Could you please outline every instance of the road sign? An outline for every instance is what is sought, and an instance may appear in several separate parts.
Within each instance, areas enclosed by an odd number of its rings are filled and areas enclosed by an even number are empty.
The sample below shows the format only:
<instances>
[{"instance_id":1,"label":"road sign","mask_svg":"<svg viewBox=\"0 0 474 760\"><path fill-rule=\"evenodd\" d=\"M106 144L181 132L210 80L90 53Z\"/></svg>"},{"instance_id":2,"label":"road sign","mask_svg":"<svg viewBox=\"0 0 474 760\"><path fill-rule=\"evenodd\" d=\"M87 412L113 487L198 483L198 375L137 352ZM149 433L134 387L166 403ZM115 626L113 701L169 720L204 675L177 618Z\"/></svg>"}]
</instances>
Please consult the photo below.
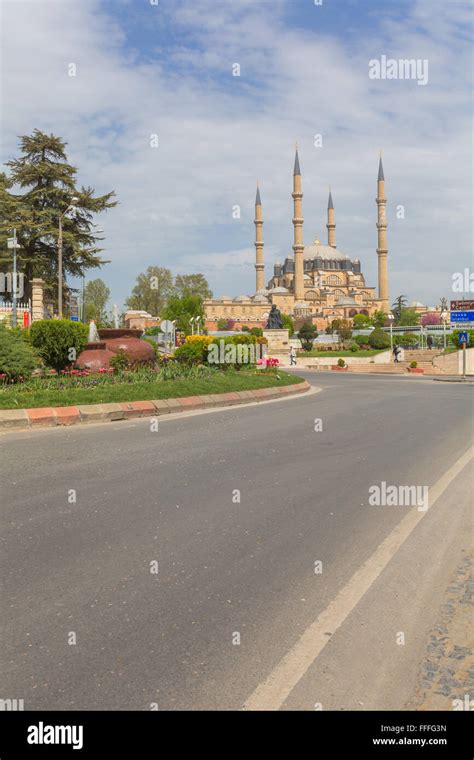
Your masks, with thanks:
<instances>
[{"instance_id":1,"label":"road sign","mask_svg":"<svg viewBox=\"0 0 474 760\"><path fill-rule=\"evenodd\" d=\"M459 333L458 337L458 341L461 346L464 343L468 344L469 342L469 333L464 331Z\"/></svg>"},{"instance_id":2,"label":"road sign","mask_svg":"<svg viewBox=\"0 0 474 760\"><path fill-rule=\"evenodd\" d=\"M77 321L79 321L79 317L77 315L73 315L70 317L71 321L79 322Z\"/></svg>"},{"instance_id":3,"label":"road sign","mask_svg":"<svg viewBox=\"0 0 474 760\"><path fill-rule=\"evenodd\" d=\"M451 311L451 322L455 323L474 322L474 310L472 311Z\"/></svg>"},{"instance_id":4,"label":"road sign","mask_svg":"<svg viewBox=\"0 0 474 760\"><path fill-rule=\"evenodd\" d=\"M160 324L161 330L166 334L170 334L174 331L174 327L173 323L169 320L163 320Z\"/></svg>"},{"instance_id":5,"label":"road sign","mask_svg":"<svg viewBox=\"0 0 474 760\"><path fill-rule=\"evenodd\" d=\"M474 300L454 300L450 302L450 307L453 312L458 310L463 311L470 311L474 310Z\"/></svg>"},{"instance_id":6,"label":"road sign","mask_svg":"<svg viewBox=\"0 0 474 760\"><path fill-rule=\"evenodd\" d=\"M17 243L17 239L16 237L12 237L7 239L7 246L10 250L11 249L18 247Z\"/></svg>"}]
</instances>

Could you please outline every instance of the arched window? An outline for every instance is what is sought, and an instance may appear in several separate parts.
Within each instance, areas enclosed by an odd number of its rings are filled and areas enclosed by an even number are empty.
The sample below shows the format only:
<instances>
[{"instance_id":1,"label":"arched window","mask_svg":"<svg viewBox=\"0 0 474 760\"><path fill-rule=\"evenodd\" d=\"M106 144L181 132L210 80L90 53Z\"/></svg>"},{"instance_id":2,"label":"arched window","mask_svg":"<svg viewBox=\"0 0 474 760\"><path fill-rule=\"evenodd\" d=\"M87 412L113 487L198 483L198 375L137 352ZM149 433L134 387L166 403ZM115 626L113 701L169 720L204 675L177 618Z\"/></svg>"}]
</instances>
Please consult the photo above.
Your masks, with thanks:
<instances>
[{"instance_id":1,"label":"arched window","mask_svg":"<svg viewBox=\"0 0 474 760\"><path fill-rule=\"evenodd\" d=\"M305 292L305 300L316 300L318 297L317 293L313 290L312 290Z\"/></svg>"},{"instance_id":2,"label":"arched window","mask_svg":"<svg viewBox=\"0 0 474 760\"><path fill-rule=\"evenodd\" d=\"M331 285L340 285L341 283L341 278L336 275L330 274L327 279L327 283Z\"/></svg>"}]
</instances>

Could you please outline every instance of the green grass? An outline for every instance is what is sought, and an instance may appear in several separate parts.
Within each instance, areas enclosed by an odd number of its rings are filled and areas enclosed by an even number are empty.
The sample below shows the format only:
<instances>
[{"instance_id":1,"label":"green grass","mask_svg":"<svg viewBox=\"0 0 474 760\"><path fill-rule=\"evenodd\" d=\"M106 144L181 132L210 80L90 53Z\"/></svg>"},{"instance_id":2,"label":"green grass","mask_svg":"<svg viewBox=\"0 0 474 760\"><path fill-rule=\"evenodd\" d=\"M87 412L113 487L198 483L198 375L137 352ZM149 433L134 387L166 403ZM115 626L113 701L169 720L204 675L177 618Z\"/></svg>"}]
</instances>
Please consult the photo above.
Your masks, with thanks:
<instances>
[{"instance_id":1,"label":"green grass","mask_svg":"<svg viewBox=\"0 0 474 760\"><path fill-rule=\"evenodd\" d=\"M370 357L382 352L380 350L373 349L367 350L359 350L353 352L349 350L319 351L314 349L308 352L304 351L298 351L297 356L301 358L328 357ZM384 351L390 349L382 349Z\"/></svg>"},{"instance_id":2,"label":"green grass","mask_svg":"<svg viewBox=\"0 0 474 760\"><path fill-rule=\"evenodd\" d=\"M215 373L212 377L200 379L182 379L128 384L102 385L92 388L71 388L65 389L27 390L20 385L10 386L0 392L0 409L26 408L64 406L86 404L174 398L188 396L251 390L288 385L302 382L302 378L279 371L277 375L258 371L254 373L240 372Z\"/></svg>"}]
</instances>

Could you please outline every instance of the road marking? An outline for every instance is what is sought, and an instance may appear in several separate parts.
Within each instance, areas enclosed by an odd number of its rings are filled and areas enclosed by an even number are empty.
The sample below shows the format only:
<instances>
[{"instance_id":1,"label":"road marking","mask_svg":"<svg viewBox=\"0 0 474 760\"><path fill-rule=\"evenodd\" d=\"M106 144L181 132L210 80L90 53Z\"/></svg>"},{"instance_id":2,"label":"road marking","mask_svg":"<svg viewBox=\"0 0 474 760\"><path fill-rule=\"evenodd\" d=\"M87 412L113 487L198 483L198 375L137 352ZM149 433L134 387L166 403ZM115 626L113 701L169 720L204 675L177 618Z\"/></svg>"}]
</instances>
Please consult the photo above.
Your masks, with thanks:
<instances>
[{"instance_id":1,"label":"road marking","mask_svg":"<svg viewBox=\"0 0 474 760\"><path fill-rule=\"evenodd\" d=\"M244 710L278 710L283 704L297 684L317 658L329 641L327 631L336 632L379 576L412 532L474 455L474 447L470 447L430 489L430 508L426 511L411 510L379 546L368 560L360 567L327 607L305 631L297 642L276 666L267 678L253 692L244 704Z\"/></svg>"}]
</instances>

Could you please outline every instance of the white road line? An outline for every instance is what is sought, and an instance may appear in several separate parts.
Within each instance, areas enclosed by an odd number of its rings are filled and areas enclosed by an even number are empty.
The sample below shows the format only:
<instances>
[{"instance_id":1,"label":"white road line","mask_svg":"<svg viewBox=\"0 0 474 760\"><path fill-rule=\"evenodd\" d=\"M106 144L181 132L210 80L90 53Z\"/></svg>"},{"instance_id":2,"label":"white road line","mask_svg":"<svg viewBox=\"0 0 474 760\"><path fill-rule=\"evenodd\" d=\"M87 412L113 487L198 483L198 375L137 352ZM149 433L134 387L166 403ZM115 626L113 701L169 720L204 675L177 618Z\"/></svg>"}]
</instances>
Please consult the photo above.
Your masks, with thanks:
<instances>
[{"instance_id":1,"label":"white road line","mask_svg":"<svg viewBox=\"0 0 474 760\"><path fill-rule=\"evenodd\" d=\"M245 710L278 710L283 704L297 684L317 658L329 641L328 632L334 633L343 623L385 568L415 528L456 477L474 456L473 446L429 489L429 510L420 512L414 507L378 547L369 559L360 567L327 607L305 631L297 642L275 667L266 680L257 687L243 705Z\"/></svg>"}]
</instances>

